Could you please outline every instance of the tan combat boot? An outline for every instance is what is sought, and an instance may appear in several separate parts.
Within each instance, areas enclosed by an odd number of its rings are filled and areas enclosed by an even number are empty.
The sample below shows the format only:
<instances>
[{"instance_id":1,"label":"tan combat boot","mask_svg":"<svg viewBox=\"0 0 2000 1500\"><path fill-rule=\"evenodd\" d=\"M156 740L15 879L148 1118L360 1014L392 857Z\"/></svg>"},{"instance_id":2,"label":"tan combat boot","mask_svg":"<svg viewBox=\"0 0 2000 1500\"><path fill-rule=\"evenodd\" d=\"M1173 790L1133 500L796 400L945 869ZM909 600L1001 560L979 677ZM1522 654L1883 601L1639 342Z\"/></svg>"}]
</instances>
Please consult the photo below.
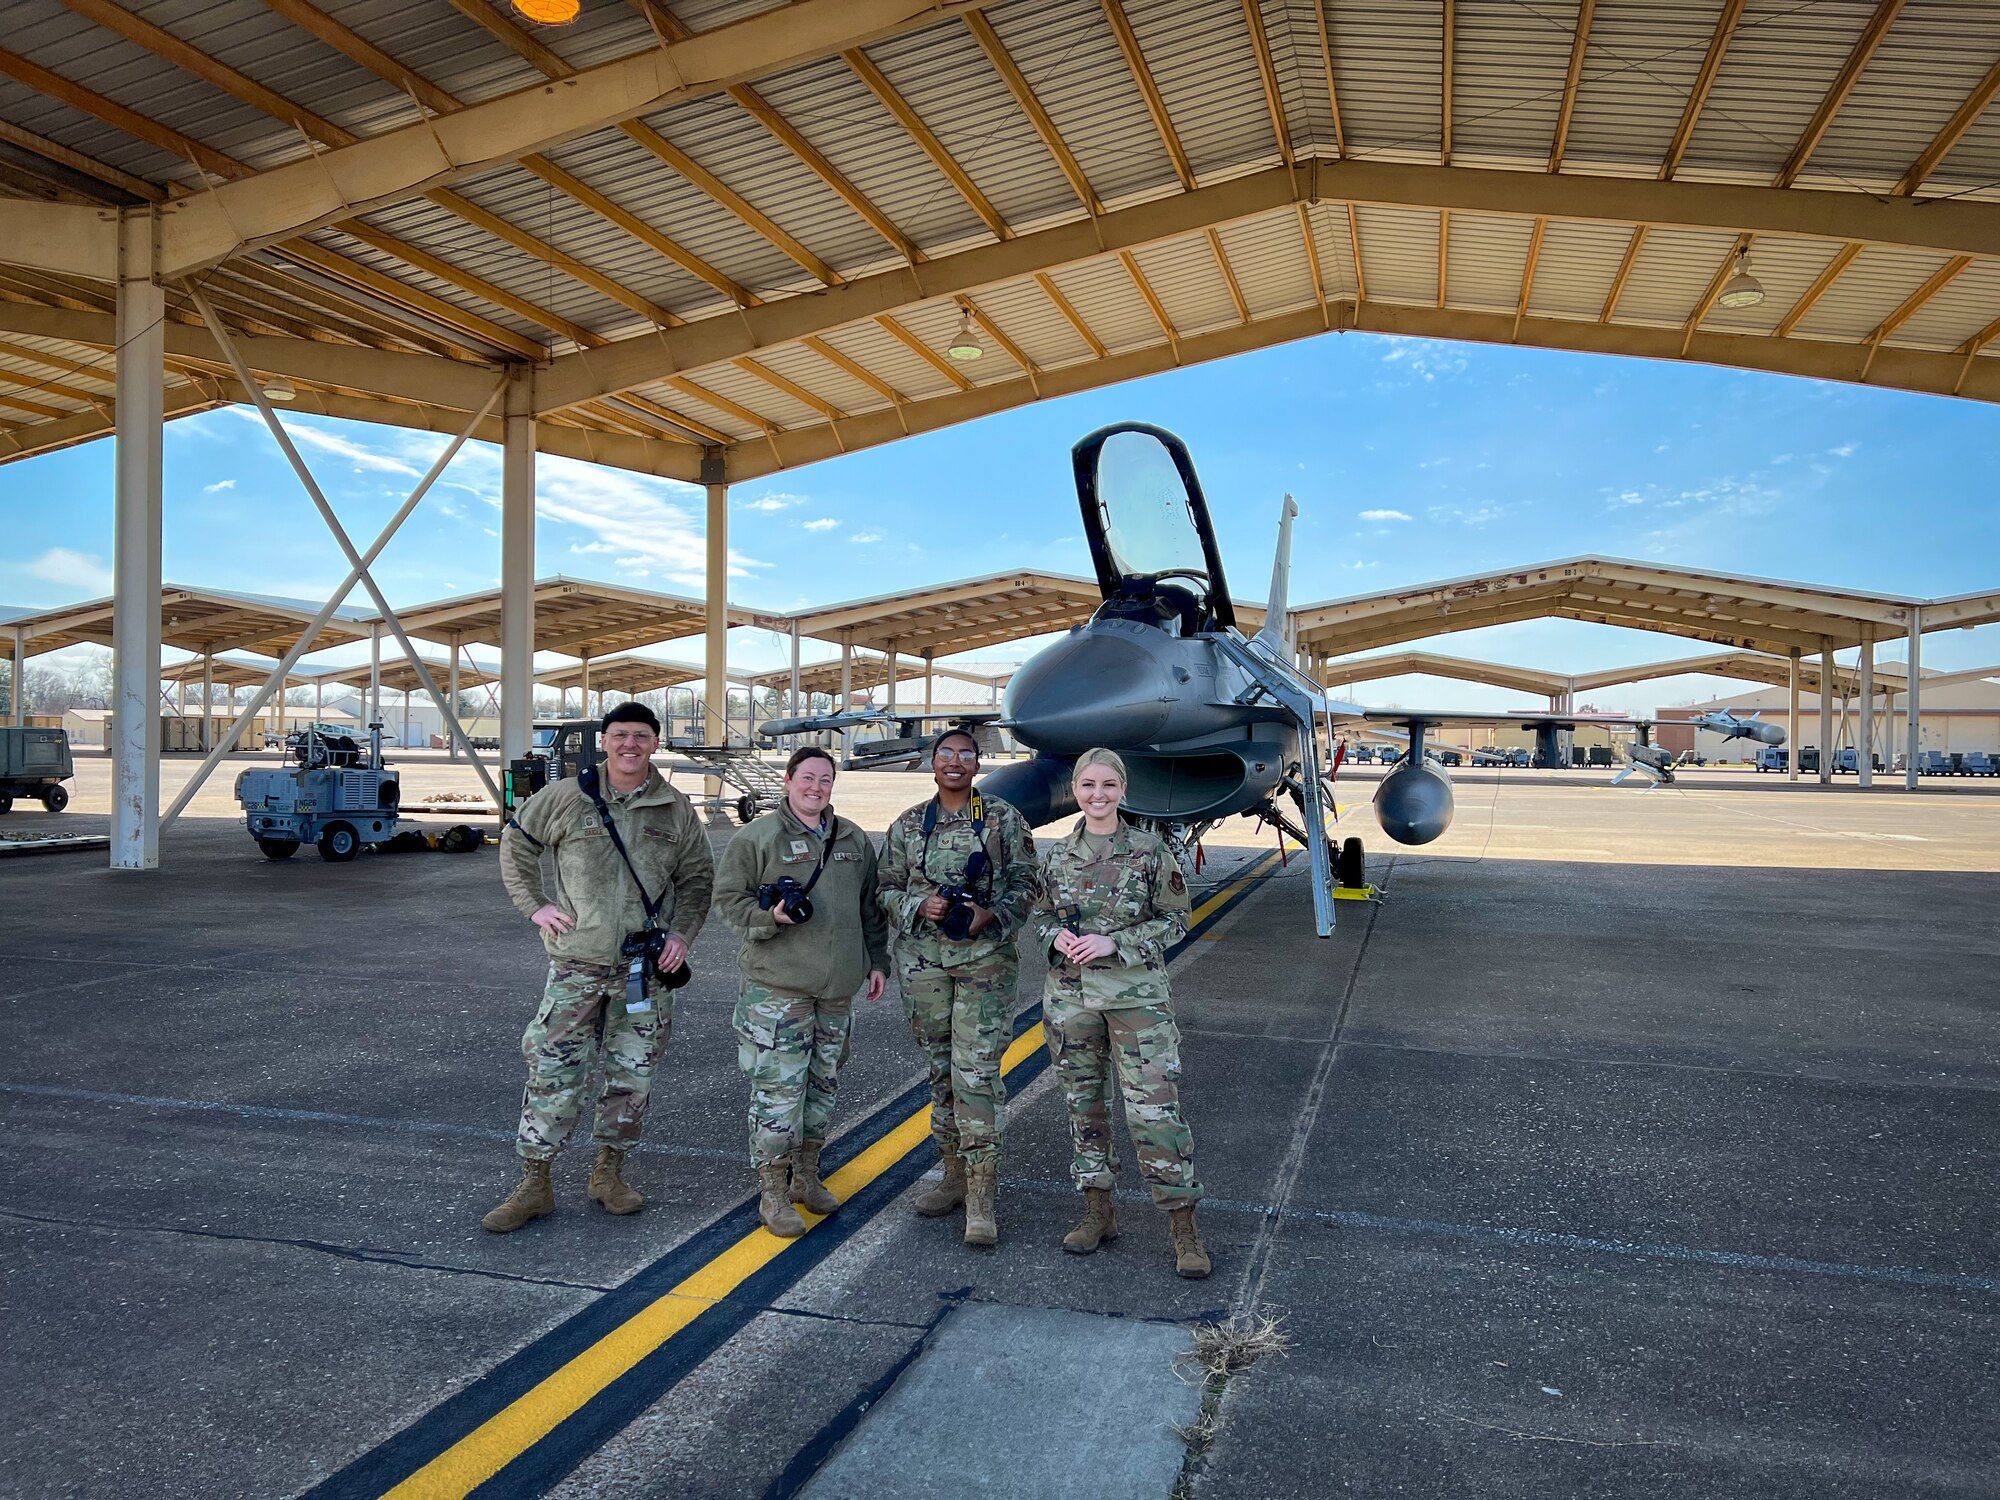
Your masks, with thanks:
<instances>
[{"instance_id":1,"label":"tan combat boot","mask_svg":"<svg viewBox=\"0 0 2000 1500\"><path fill-rule=\"evenodd\" d=\"M942 1180L916 1197L911 1206L917 1214L928 1217L945 1216L965 1202L967 1179L965 1162L955 1151L946 1150L941 1153Z\"/></svg>"},{"instance_id":2,"label":"tan combat boot","mask_svg":"<svg viewBox=\"0 0 2000 1500\"><path fill-rule=\"evenodd\" d=\"M819 1159L824 1143L815 1141L803 1141L793 1153L790 1177L789 1200L795 1204L801 1204L817 1215L828 1215L837 1211L842 1203L821 1182L819 1174Z\"/></svg>"},{"instance_id":3,"label":"tan combat boot","mask_svg":"<svg viewBox=\"0 0 2000 1500\"><path fill-rule=\"evenodd\" d=\"M782 1238L794 1238L804 1234L806 1225L788 1200L790 1183L790 1164L782 1161L760 1168L761 1192L758 1209L762 1224L773 1234Z\"/></svg>"},{"instance_id":4,"label":"tan combat boot","mask_svg":"<svg viewBox=\"0 0 2000 1500\"><path fill-rule=\"evenodd\" d=\"M1102 1243L1116 1238L1118 1233L1111 1189L1085 1188L1086 1210L1083 1220L1062 1239L1063 1248L1071 1254L1086 1255L1094 1252Z\"/></svg>"},{"instance_id":5,"label":"tan combat boot","mask_svg":"<svg viewBox=\"0 0 2000 1500\"><path fill-rule=\"evenodd\" d=\"M522 1159L522 1176L509 1197L483 1217L482 1224L486 1230L496 1233L509 1233L553 1212L555 1205L550 1175L552 1163L550 1159Z\"/></svg>"},{"instance_id":6,"label":"tan combat boot","mask_svg":"<svg viewBox=\"0 0 2000 1500\"><path fill-rule=\"evenodd\" d=\"M644 1199L638 1192L623 1181L621 1174L624 1153L608 1146L601 1146L588 1182L588 1197L613 1215L634 1214L644 1206Z\"/></svg>"},{"instance_id":7,"label":"tan combat boot","mask_svg":"<svg viewBox=\"0 0 2000 1500\"><path fill-rule=\"evenodd\" d=\"M998 1240L995 1200L996 1194L997 1162L991 1159L968 1165L965 1193L966 1223L963 1242L975 1246L995 1246Z\"/></svg>"},{"instance_id":8,"label":"tan combat boot","mask_svg":"<svg viewBox=\"0 0 2000 1500\"><path fill-rule=\"evenodd\" d=\"M1195 1208L1193 1203L1170 1209L1170 1234L1178 1275L1192 1279L1206 1278L1211 1273L1211 1260L1203 1244L1195 1219Z\"/></svg>"}]
</instances>

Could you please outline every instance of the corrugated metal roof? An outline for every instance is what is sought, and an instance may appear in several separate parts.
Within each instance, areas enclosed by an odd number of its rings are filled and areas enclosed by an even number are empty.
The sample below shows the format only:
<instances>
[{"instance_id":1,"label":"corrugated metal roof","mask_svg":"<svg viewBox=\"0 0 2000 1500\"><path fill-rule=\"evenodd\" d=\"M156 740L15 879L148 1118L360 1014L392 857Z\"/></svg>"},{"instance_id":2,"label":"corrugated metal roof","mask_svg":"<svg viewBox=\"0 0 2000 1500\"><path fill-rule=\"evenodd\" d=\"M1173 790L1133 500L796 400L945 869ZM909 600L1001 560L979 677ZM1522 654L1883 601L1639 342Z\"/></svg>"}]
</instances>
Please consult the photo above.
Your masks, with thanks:
<instances>
[{"instance_id":1,"label":"corrugated metal roof","mask_svg":"<svg viewBox=\"0 0 2000 1500\"><path fill-rule=\"evenodd\" d=\"M470 202L553 250L523 249L415 195L369 213L367 223L441 261L442 278L328 228L307 236L369 270L558 354L567 338L464 284L476 278L546 317L615 341L649 332L636 298L690 322L737 316L736 298L656 250L661 236L760 303L816 292L815 257L851 280L901 266L896 250L839 191L724 92L654 110L646 122L724 186L713 196L613 127L591 132L547 154L647 230L637 236L523 168L507 165L452 184ZM1290 141L1302 159L1337 154L1319 27L1324 14L1349 154L1379 162L1437 163L1443 143L1444 37L1435 0L1256 0ZM1771 183L1876 11L1872 0L1748 0L1675 173L1686 182ZM1108 210L1176 197L1182 185L1099 0L997 0L982 12ZM964 19L923 17L865 52L1017 238L1082 216L1075 190ZM1884 193L1904 175L2000 55L2000 4L1909 0L1809 162L1800 190ZM1563 159L1565 173L1656 178L1713 43L1720 0L1600 0ZM832 56L756 78L756 91L928 259L994 244L995 231L846 61ZM1450 77L1453 169L1546 170L1578 18L1578 0L1457 0ZM1282 160L1243 0L1120 0L1179 142L1204 185L1269 170ZM531 28L497 4L487 26L455 6L325 0L325 14L467 104L542 85L545 75L502 36L514 27L576 69L650 49L656 38L638 6L593 0L574 27ZM258 168L305 152L297 130L51 0L16 0L5 44L36 63ZM252 0L129 0L132 12L340 128L364 136L409 125L418 112L403 90ZM870 382L794 342L756 351L756 358L812 401L728 362L684 372L758 423L657 382L636 392L738 441L762 442L763 423L805 428L888 404ZM301 270L280 245L254 257L280 274L274 286L210 278L229 316L302 332L398 337L497 356L486 334L453 330L387 295ZM1696 310L1737 237L1732 229L1652 227L1618 299L1613 325L1680 328ZM1791 330L1799 343L1862 341L1950 259L1944 252L1872 243ZM1357 208L1368 303L1401 306L1405 321L1439 308L1439 211L1428 207ZM1442 312L1513 313L1534 224L1524 213L1452 212ZM1528 311L1540 317L1598 321L1634 227L1551 219L1544 234ZM1287 206L1214 227L1251 318L1268 319L1311 305L1314 293L1297 212ZM1235 327L1243 317L1199 219L1133 252L1180 339ZM152 183L199 181L185 160L9 78L0 78L0 118ZM1096 338L1114 354L1162 348L1167 337L1114 253L1046 268ZM1751 253L1767 297L1753 309L1708 309L1702 331L1772 337L1841 247L1838 241L1765 233ZM1093 361L1091 346L1015 259L971 296L1040 369ZM1886 340L1913 349L1956 350L2000 320L2000 265L1977 259ZM824 330L828 346L910 401L955 394L960 387L905 343L867 319ZM2000 116L1989 110L1942 159L1929 191L2000 201ZM90 405L42 386L109 391L103 380L0 356L0 392L64 414ZM1327 296L1351 299L1360 291L1344 203L1308 211ZM50 272L0 269L0 298L109 308L107 289ZM948 343L959 314L921 266L913 305L882 304L928 349ZM770 11L784 0L682 0L673 14L698 30ZM954 370L977 388L1011 384L1020 371L994 339L984 360ZM803 246L798 259L717 200L732 193ZM50 164L51 178L122 197L90 176ZM566 256L616 285L605 292L561 269ZM95 360L89 347L48 340L47 353ZM0 453L20 450L33 420L0 437ZM7 146L8 161L34 165L33 151Z\"/></svg>"}]
</instances>

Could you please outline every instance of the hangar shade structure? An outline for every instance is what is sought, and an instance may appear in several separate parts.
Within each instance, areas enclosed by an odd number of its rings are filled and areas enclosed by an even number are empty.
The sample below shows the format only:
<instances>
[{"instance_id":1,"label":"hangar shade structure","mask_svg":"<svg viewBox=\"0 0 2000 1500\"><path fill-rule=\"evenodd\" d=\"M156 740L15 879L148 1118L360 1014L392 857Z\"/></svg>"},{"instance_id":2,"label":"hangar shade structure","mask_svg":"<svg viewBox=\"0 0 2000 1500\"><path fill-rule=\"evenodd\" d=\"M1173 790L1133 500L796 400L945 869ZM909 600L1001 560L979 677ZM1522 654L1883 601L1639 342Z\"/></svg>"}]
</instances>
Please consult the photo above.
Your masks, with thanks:
<instances>
[{"instance_id":1,"label":"hangar shade structure","mask_svg":"<svg viewBox=\"0 0 2000 1500\"><path fill-rule=\"evenodd\" d=\"M1048 398L1330 331L1354 329L1694 361L2000 400L2000 134L1987 110L2000 86L2000 12L1943 0L1807 5L1750 0L1649 7L1469 0L1439 6L1216 0L601 0L567 28L528 32L491 4L385 8L355 0L218 0L195 11L107 0L15 0L0 55L0 458L47 452L120 426L118 580L133 702L158 665L145 614L158 587L160 421L270 392L303 410L501 442L507 702L528 700L534 456L548 452L706 485L708 593L721 600L729 484ZM153 860L150 838L118 825L113 862ZM720 696L724 620L707 622L712 697ZM1763 298L1741 306L1729 286L1746 253ZM943 354L964 324L982 350L976 362ZM503 754L521 749L526 719L508 716Z\"/></svg>"}]
</instances>

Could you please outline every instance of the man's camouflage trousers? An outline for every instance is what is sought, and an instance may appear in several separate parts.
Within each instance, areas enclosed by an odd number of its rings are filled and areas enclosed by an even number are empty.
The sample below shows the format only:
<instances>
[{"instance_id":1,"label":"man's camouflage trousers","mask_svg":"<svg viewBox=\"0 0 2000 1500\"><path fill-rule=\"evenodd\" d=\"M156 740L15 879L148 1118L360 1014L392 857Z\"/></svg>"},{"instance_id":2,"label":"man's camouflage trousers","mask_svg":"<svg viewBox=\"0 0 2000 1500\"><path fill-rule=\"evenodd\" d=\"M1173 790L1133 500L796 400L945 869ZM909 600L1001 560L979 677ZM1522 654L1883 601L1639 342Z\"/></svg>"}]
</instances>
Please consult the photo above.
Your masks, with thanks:
<instances>
[{"instance_id":1,"label":"man's camouflage trousers","mask_svg":"<svg viewBox=\"0 0 2000 1500\"><path fill-rule=\"evenodd\" d=\"M1045 1004L1044 1025L1057 1076L1067 1104L1073 1144L1072 1179L1077 1188L1114 1188L1119 1165L1110 1114L1114 1071L1137 1161L1157 1205L1172 1207L1199 1201L1203 1193L1194 1173L1192 1134L1181 1117L1178 1098L1179 1035L1169 1002L1105 1010L1086 1009L1052 997Z\"/></svg>"},{"instance_id":2,"label":"man's camouflage trousers","mask_svg":"<svg viewBox=\"0 0 2000 1500\"><path fill-rule=\"evenodd\" d=\"M800 1141L825 1142L836 1099L838 1073L850 1050L853 996L834 999L783 995L760 985L745 983L734 1012L739 1066L751 1083L748 1122L750 1156L758 1168L785 1162Z\"/></svg>"},{"instance_id":3,"label":"man's camouflage trousers","mask_svg":"<svg viewBox=\"0 0 2000 1500\"><path fill-rule=\"evenodd\" d=\"M654 1070L671 1032L670 991L654 990L651 1010L634 1015L626 1012L624 968L559 960L551 963L542 1005L525 1032L522 1045L528 1072L516 1150L523 1159L551 1159L565 1146L575 1126L593 1069L602 1053L603 1082L597 1103L593 1136L595 1144L625 1151L639 1142Z\"/></svg>"},{"instance_id":4,"label":"man's camouflage trousers","mask_svg":"<svg viewBox=\"0 0 2000 1500\"><path fill-rule=\"evenodd\" d=\"M1010 1040L1017 990L1018 962L1010 955L951 970L927 967L904 969L900 979L905 1008L914 1036L926 1056L931 1098L931 1135L942 1153L956 1152L969 1163L998 1159L1004 1126L1006 1093L1001 1062Z\"/></svg>"}]
</instances>

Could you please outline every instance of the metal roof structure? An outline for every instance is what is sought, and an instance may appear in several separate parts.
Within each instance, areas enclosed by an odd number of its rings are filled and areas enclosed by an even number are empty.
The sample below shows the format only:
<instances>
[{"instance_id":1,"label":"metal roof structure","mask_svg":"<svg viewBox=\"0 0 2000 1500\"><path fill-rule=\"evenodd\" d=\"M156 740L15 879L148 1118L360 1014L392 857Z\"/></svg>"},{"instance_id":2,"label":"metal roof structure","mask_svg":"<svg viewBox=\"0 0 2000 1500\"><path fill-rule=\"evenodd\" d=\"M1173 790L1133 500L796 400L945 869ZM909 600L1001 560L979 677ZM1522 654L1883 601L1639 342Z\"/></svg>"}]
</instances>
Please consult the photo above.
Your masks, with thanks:
<instances>
[{"instance_id":1,"label":"metal roof structure","mask_svg":"<svg viewBox=\"0 0 2000 1500\"><path fill-rule=\"evenodd\" d=\"M194 686L206 680L215 686L231 689L260 686L269 679L279 666L278 660L256 657L219 655L212 659L196 656L166 667L161 680L165 684ZM308 670L295 669L286 679L286 686L313 682L321 674Z\"/></svg>"},{"instance_id":2,"label":"metal roof structure","mask_svg":"<svg viewBox=\"0 0 2000 1500\"><path fill-rule=\"evenodd\" d=\"M385 654L380 665L379 681L384 690L401 694L413 694L423 690L419 677L407 659L399 655L392 657ZM462 656L458 663L458 681L462 691L499 681L500 669L497 663L468 661ZM365 688L371 683L371 665L365 664L334 670L322 669L307 676L326 682ZM448 682L452 667L451 659L426 653L422 658L434 680L442 686Z\"/></svg>"},{"instance_id":3,"label":"metal roof structure","mask_svg":"<svg viewBox=\"0 0 2000 1500\"><path fill-rule=\"evenodd\" d=\"M531 30L484 0L415 8L379 0L14 0L0 70L0 456L42 453L110 432L118 209L156 216L156 275L168 288L166 413L181 416L245 396L183 290L198 282L258 374L296 387L295 410L456 431L510 366L528 369L542 450L682 479L731 483L1021 405L1303 337L1348 329L1693 361L1994 401L2000 389L2000 9L1953 0L1709 0L1675 5L1122 0L590 0L575 26ZM1745 252L1763 298L1741 307L1724 290ZM941 353L965 317L984 348L976 363Z\"/></svg>"},{"instance_id":4,"label":"metal roof structure","mask_svg":"<svg viewBox=\"0 0 2000 1500\"><path fill-rule=\"evenodd\" d=\"M162 645L198 655L247 650L278 656L295 644L322 607L312 602L168 584L161 592ZM114 604L107 598L19 616L6 623L8 631L24 634L23 656L33 656L84 643L112 645ZM314 638L314 649L368 640L373 616L345 606L334 613Z\"/></svg>"},{"instance_id":5,"label":"metal roof structure","mask_svg":"<svg viewBox=\"0 0 2000 1500\"><path fill-rule=\"evenodd\" d=\"M534 650L595 658L702 632L706 607L701 599L558 575L536 580L534 587ZM494 589L396 611L409 635L444 643L501 645L502 592ZM762 618L747 611L730 609L730 624L758 624Z\"/></svg>"},{"instance_id":6,"label":"metal roof structure","mask_svg":"<svg viewBox=\"0 0 2000 1500\"><path fill-rule=\"evenodd\" d=\"M1424 675L1496 686L1545 695L1559 694L1568 688L1572 680L1560 673L1419 651L1403 651L1383 655L1327 661L1319 669L1320 680L1330 688L1406 675Z\"/></svg>"},{"instance_id":7,"label":"metal roof structure","mask_svg":"<svg viewBox=\"0 0 2000 1500\"><path fill-rule=\"evenodd\" d=\"M588 681L590 690L619 692L633 695L703 681L705 667L633 654L591 660L588 664ZM583 686L585 665L580 663L536 673L537 684L565 691Z\"/></svg>"},{"instance_id":8,"label":"metal roof structure","mask_svg":"<svg viewBox=\"0 0 2000 1500\"><path fill-rule=\"evenodd\" d=\"M801 692L813 696L838 694L842 684L842 662L836 658L800 664L799 679ZM848 685L853 691L869 690L888 682L887 657L857 651L852 658ZM934 676L991 688L1002 687L1011 678L1013 668L992 672L940 664L933 667ZM741 679L756 687L785 691L792 685L789 666L753 673ZM899 686L922 682L921 671L911 678L904 663L899 670Z\"/></svg>"},{"instance_id":9,"label":"metal roof structure","mask_svg":"<svg viewBox=\"0 0 2000 1500\"><path fill-rule=\"evenodd\" d=\"M1298 647L1314 656L1329 656L1526 619L1558 617L1657 631L1780 656L1840 649L1906 634L1918 618L1923 632L2000 621L2000 589L1936 600L1853 591L1610 558L1580 557L1304 606L1291 612Z\"/></svg>"},{"instance_id":10,"label":"metal roof structure","mask_svg":"<svg viewBox=\"0 0 2000 1500\"><path fill-rule=\"evenodd\" d=\"M1103 601L1096 582L1078 577L1030 570L1016 570L948 583L927 586L801 611L791 617L801 635L907 656L952 655L1062 629L1086 620Z\"/></svg>"},{"instance_id":11,"label":"metal roof structure","mask_svg":"<svg viewBox=\"0 0 2000 1500\"><path fill-rule=\"evenodd\" d=\"M1790 658L1752 651L1725 652L1569 674L1418 651L1402 651L1371 656L1325 661L1318 666L1322 681L1331 688L1405 675L1429 675L1548 695L1571 694L1685 675L1712 676L1786 686L1791 668ZM1879 693L1901 692L1907 685L1907 664L1890 659L1873 663L1874 690ZM1860 691L1859 665L1836 663L1832 676L1835 693L1852 696ZM1820 691L1822 665L1818 656L1802 656L1798 672L1802 691L1815 694ZM1995 675L1999 668L1948 674L1926 669L1922 674L1925 687Z\"/></svg>"}]
</instances>

